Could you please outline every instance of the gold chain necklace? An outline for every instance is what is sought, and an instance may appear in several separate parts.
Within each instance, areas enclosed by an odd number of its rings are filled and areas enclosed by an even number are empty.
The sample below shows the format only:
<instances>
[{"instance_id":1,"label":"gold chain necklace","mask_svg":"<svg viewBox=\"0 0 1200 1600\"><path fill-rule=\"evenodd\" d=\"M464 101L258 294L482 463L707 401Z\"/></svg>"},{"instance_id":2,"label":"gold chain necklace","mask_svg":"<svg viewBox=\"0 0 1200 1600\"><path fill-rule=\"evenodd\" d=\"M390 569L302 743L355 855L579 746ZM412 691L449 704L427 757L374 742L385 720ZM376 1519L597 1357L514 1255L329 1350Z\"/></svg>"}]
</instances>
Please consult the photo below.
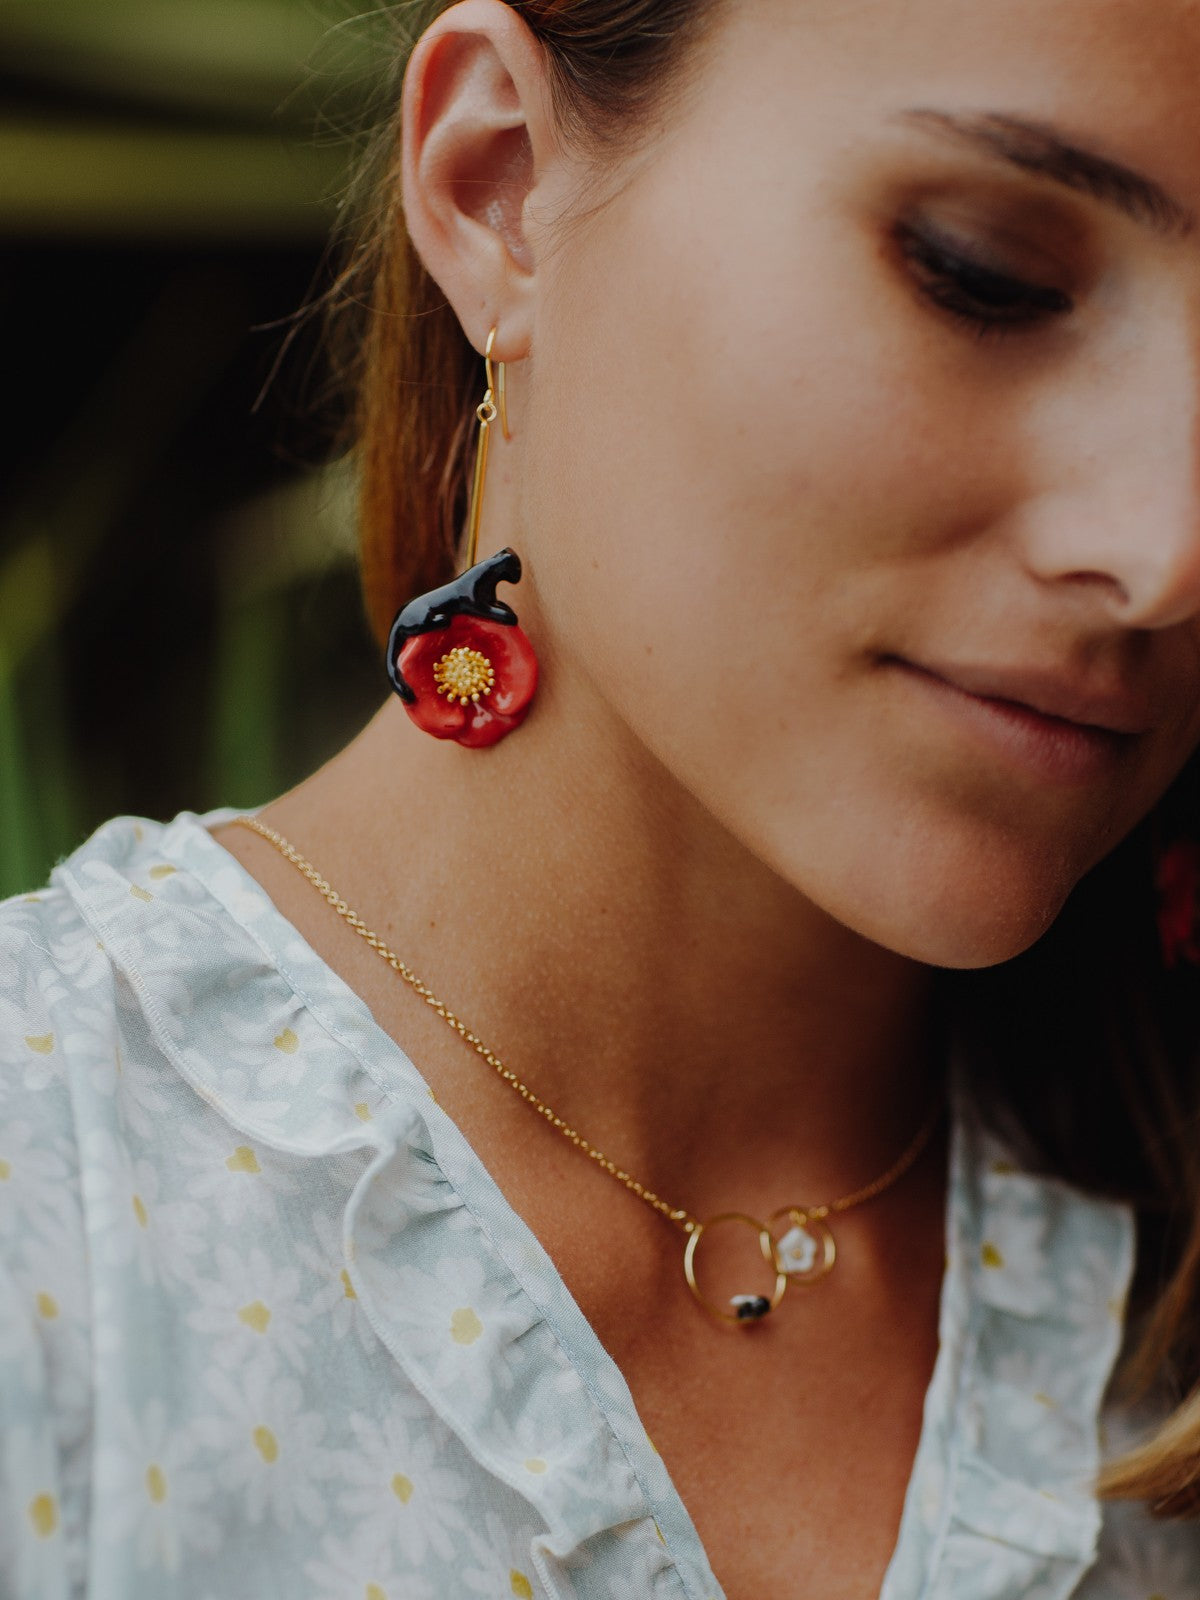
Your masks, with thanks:
<instances>
[{"instance_id":1,"label":"gold chain necklace","mask_svg":"<svg viewBox=\"0 0 1200 1600\"><path fill-rule=\"evenodd\" d=\"M818 1205L784 1205L764 1223L744 1213L724 1212L701 1222L684 1209L672 1206L616 1164L555 1113L428 988L411 969L370 930L319 873L282 835L254 817L242 815L230 819L265 838L317 888L330 905L469 1046L517 1093L569 1141L637 1197L687 1234L683 1271L689 1289L701 1306L718 1321L745 1325L757 1322L778 1306L789 1283L812 1286L833 1270L837 1246L827 1218L868 1202L895 1184L918 1161L943 1115L943 1101L940 1093L911 1143L881 1176L847 1195ZM757 1234L762 1258L776 1279L771 1295L734 1294L727 1310L706 1296L698 1285L695 1264L699 1241L719 1224L745 1226ZM787 1230L777 1239L774 1227L787 1222Z\"/></svg>"}]
</instances>

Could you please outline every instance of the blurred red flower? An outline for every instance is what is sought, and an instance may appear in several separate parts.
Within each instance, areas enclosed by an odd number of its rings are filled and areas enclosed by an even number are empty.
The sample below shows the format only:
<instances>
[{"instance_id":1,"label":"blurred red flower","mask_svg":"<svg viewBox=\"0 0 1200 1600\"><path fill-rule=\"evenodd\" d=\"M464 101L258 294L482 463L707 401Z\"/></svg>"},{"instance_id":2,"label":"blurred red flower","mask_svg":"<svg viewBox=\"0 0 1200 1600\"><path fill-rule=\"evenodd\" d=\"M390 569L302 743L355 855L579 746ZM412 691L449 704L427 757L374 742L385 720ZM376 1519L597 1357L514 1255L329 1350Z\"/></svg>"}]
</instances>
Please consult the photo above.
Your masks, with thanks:
<instances>
[{"instance_id":1,"label":"blurred red flower","mask_svg":"<svg viewBox=\"0 0 1200 1600\"><path fill-rule=\"evenodd\" d=\"M1200 965L1200 946L1197 942L1197 900L1200 883L1200 845L1194 839L1178 839L1157 857L1155 879L1159 898L1158 915L1159 932L1165 965L1173 970L1182 960Z\"/></svg>"}]
</instances>

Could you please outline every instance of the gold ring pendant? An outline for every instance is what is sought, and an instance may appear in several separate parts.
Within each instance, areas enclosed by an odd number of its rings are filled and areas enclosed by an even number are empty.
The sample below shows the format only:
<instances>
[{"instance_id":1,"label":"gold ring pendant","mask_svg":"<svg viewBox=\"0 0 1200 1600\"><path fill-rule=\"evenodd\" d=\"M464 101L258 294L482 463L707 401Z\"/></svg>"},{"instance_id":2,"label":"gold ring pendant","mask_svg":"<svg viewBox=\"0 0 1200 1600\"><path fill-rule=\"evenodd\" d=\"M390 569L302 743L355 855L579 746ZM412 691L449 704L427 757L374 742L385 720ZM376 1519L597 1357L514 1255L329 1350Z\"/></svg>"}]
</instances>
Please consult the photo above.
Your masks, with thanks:
<instances>
[{"instance_id":1,"label":"gold ring pendant","mask_svg":"<svg viewBox=\"0 0 1200 1600\"><path fill-rule=\"evenodd\" d=\"M689 1235L684 1256L684 1272L690 1290L700 1305L715 1319L732 1324L747 1324L760 1321L778 1306L788 1285L789 1276L782 1268L776 1244L769 1228L750 1216L740 1213L723 1213L695 1226ZM704 1295L698 1285L695 1270L695 1257L701 1239L706 1232L723 1223L735 1223L750 1228L758 1237L762 1257L775 1276L775 1284L771 1296L748 1293L735 1294L728 1302L730 1309L725 1309Z\"/></svg>"}]
</instances>

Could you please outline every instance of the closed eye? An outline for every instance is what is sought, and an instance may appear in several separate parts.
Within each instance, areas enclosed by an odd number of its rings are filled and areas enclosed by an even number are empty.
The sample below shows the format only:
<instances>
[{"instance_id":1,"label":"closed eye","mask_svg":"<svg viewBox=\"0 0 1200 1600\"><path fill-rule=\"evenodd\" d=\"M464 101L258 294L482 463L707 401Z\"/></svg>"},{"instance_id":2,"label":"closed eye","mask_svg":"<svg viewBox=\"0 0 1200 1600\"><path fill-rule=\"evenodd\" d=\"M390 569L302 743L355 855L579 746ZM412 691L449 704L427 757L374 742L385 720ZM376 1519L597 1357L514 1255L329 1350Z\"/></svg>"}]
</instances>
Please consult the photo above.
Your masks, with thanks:
<instances>
[{"instance_id":1,"label":"closed eye","mask_svg":"<svg viewBox=\"0 0 1200 1600\"><path fill-rule=\"evenodd\" d=\"M937 307L968 327L979 337L1029 329L1075 309L1070 296L1054 286L1032 283L984 263L927 226L904 224L896 229L900 248L920 292Z\"/></svg>"}]
</instances>

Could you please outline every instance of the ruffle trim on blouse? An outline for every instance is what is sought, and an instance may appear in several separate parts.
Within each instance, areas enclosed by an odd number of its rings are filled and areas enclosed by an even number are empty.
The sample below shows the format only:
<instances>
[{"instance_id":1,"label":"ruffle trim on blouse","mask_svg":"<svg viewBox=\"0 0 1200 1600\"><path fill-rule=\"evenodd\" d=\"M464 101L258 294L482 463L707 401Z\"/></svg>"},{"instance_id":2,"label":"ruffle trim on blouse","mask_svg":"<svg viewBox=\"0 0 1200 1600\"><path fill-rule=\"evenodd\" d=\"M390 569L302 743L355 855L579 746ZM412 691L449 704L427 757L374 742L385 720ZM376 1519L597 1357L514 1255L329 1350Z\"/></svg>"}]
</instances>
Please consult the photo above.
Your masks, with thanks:
<instances>
[{"instance_id":1,"label":"ruffle trim on blouse","mask_svg":"<svg viewBox=\"0 0 1200 1600\"><path fill-rule=\"evenodd\" d=\"M623 1574L637 1566L640 1593L705 1600L720 1593L677 1495L639 1425L628 1393L613 1366L613 1392L604 1394L575 1355L590 1336L595 1360L609 1362L538 1241L510 1207L407 1057L374 1020L366 1006L294 931L247 872L203 830L239 813L223 808L200 817L187 811L166 825L139 818L115 818L54 872L134 991L159 1048L187 1083L234 1128L262 1146L299 1157L365 1157L343 1211L342 1240L346 1272L365 1317L412 1384L482 1465L526 1500L541 1530L531 1540L531 1558L545 1593L568 1600L577 1593L571 1571L586 1565L593 1593L606 1536L617 1535ZM239 1016L261 1016L262 1031L251 1040L226 1003L231 986L240 989Z\"/></svg>"},{"instance_id":2,"label":"ruffle trim on blouse","mask_svg":"<svg viewBox=\"0 0 1200 1600\"><path fill-rule=\"evenodd\" d=\"M416 1069L361 1001L284 919L255 881L206 831L240 813L226 807L163 824L131 817L113 818L55 872L134 991L162 1052L197 1093L246 1136L294 1156L348 1158L355 1174L341 1223L346 1274L375 1332L414 1386L482 1464L526 1501L539 1525L531 1555L546 1593L567 1600L578 1592L572 1573L587 1568L587 1593L603 1592L604 1551L618 1538L625 1586L631 1564L639 1569L639 1593L709 1600L720 1592L693 1524L640 1423L629 1390L534 1235L513 1211ZM1067 1600L1095 1556L1101 1517L1089 1487L1100 1465L1099 1410L1120 1340L1135 1237L1129 1211L1020 1170L975 1113L957 1073L939 1349L899 1535L880 1600L960 1600L965 1593ZM264 1018L253 1038L226 1002L231 986L242 993L238 1015Z\"/></svg>"},{"instance_id":3,"label":"ruffle trim on blouse","mask_svg":"<svg viewBox=\"0 0 1200 1600\"><path fill-rule=\"evenodd\" d=\"M1060 1181L1021 1170L1008 1147L980 1120L960 1067L954 1077L955 1127L947 1220L948 1264L942 1299L939 1358L927 1398L925 1422L898 1543L881 1600L957 1600L966 1592L1063 1600L1074 1593L1096 1556L1102 1516L1091 1488L1101 1465L1100 1412L1122 1336L1125 1302L1133 1267L1135 1229L1130 1208L1088 1196Z\"/></svg>"}]
</instances>

